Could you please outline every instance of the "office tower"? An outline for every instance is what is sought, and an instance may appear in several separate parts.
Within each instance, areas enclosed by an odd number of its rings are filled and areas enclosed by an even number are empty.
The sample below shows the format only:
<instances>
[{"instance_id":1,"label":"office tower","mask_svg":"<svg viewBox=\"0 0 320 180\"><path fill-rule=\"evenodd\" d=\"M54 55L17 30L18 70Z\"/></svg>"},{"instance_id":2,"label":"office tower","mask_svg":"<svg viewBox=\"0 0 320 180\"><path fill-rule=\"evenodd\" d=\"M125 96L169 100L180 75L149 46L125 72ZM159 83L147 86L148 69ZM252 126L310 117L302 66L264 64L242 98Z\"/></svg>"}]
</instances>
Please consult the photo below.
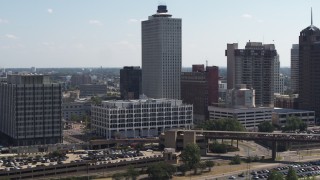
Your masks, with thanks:
<instances>
[{"instance_id":1,"label":"office tower","mask_svg":"<svg viewBox=\"0 0 320 180\"><path fill-rule=\"evenodd\" d=\"M298 93L299 89L299 44L293 44L291 50L291 89L293 93Z\"/></svg>"},{"instance_id":2,"label":"office tower","mask_svg":"<svg viewBox=\"0 0 320 180\"><path fill-rule=\"evenodd\" d=\"M273 72L274 76L274 93L281 94L280 91L280 66L279 55L277 55L274 59L274 74Z\"/></svg>"},{"instance_id":3,"label":"office tower","mask_svg":"<svg viewBox=\"0 0 320 180\"><path fill-rule=\"evenodd\" d=\"M124 67L124 68L120 70L120 87L121 99L139 99L139 95L141 94L142 88L142 72L139 66L137 67L132 66L130 67Z\"/></svg>"},{"instance_id":4,"label":"office tower","mask_svg":"<svg viewBox=\"0 0 320 180\"><path fill-rule=\"evenodd\" d=\"M203 65L192 65L192 72L181 72L181 98L183 102L189 104L193 104L195 124L202 122L200 121L208 120L209 117L208 106L217 104L219 95L218 91L219 89L218 85L219 77L219 71L218 67L214 66L207 66L205 70Z\"/></svg>"},{"instance_id":5,"label":"office tower","mask_svg":"<svg viewBox=\"0 0 320 180\"><path fill-rule=\"evenodd\" d=\"M245 49L238 49L238 44L236 43L227 45L226 55L227 57L227 83L228 89L234 89L236 84L246 84L247 88L255 90L255 106L262 106L273 107L274 77L274 62L277 57L277 52L275 48L274 44L263 44L260 42L251 42L249 41L246 45Z\"/></svg>"},{"instance_id":6,"label":"office tower","mask_svg":"<svg viewBox=\"0 0 320 180\"><path fill-rule=\"evenodd\" d=\"M62 143L62 113L61 109L62 99L62 92L60 84L51 83L48 76L40 75L8 75L8 83L0 83L0 131L2 136L1 140L5 140L7 144L20 146L25 145L52 144L58 143Z\"/></svg>"},{"instance_id":7,"label":"office tower","mask_svg":"<svg viewBox=\"0 0 320 180\"><path fill-rule=\"evenodd\" d=\"M300 32L299 41L299 109L311 110L315 111L316 117L320 117L320 56L320 29L313 25L312 16L311 17L311 25L304 29Z\"/></svg>"},{"instance_id":8,"label":"office tower","mask_svg":"<svg viewBox=\"0 0 320 180\"><path fill-rule=\"evenodd\" d=\"M284 94L285 88L285 82L286 76L284 76L284 75L280 73L279 76L279 94Z\"/></svg>"},{"instance_id":9,"label":"office tower","mask_svg":"<svg viewBox=\"0 0 320 180\"><path fill-rule=\"evenodd\" d=\"M161 98L180 99L180 85L182 45L181 19L177 18L172 18L172 15L167 13L167 7L164 5L159 5L158 8L157 13L149 17L147 21L142 21L142 93L148 97L157 98Z\"/></svg>"},{"instance_id":10,"label":"office tower","mask_svg":"<svg viewBox=\"0 0 320 180\"><path fill-rule=\"evenodd\" d=\"M96 106L97 105L92 106L91 112L93 133L107 138L108 139L119 136L123 138L146 137L157 137L166 130L182 128L185 129L190 129L193 125L193 105L183 104L181 100L165 99L140 99L138 100L134 100L122 101L124 100L103 101L102 105Z\"/></svg>"}]
</instances>

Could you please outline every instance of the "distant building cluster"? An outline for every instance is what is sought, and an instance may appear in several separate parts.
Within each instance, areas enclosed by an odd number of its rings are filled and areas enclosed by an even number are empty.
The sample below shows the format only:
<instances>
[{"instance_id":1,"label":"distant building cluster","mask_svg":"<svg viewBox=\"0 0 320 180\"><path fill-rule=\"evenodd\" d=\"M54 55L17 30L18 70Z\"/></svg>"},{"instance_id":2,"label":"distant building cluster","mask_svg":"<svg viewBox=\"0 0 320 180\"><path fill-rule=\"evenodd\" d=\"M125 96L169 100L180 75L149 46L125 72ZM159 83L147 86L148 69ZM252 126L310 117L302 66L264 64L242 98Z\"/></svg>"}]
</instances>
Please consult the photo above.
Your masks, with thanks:
<instances>
[{"instance_id":1,"label":"distant building cluster","mask_svg":"<svg viewBox=\"0 0 320 180\"><path fill-rule=\"evenodd\" d=\"M142 48L141 66L126 66L116 73L103 71L102 67L94 70L89 68L56 75L52 69L46 69L47 75L41 75L42 68L32 67L17 73L0 68L0 135L1 139L12 145L28 145L61 143L63 122L80 121L82 117L91 118L91 129L93 133L106 139L119 138L154 137L167 130L183 128L190 129L207 120L213 121L223 118L232 118L237 120L248 130L256 131L259 124L265 121L284 126L288 117L295 116L300 118L310 126L315 125L320 116L320 31L311 20L311 25L301 31L299 38L299 44L293 44L291 50L291 80L287 73L280 72L280 56L277 51L275 44L265 44L261 42L248 41L244 48L239 48L237 43L228 43L225 52L227 63L227 71L225 76L219 75L219 67L206 64L193 64L191 70L182 70L182 19L173 17L168 13L167 6L159 5L156 13L141 22Z\"/></svg>"}]
</instances>

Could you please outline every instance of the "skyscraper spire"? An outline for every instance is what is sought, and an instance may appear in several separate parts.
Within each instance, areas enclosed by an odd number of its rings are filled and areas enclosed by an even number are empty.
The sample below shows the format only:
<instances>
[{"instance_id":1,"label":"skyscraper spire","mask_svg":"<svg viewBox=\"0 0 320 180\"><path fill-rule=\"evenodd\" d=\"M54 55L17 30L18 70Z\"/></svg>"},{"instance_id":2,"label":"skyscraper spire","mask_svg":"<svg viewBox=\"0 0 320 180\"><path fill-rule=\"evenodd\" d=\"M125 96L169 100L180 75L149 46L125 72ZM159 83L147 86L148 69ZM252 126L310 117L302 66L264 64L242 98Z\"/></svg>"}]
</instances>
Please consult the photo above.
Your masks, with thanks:
<instances>
[{"instance_id":1,"label":"skyscraper spire","mask_svg":"<svg viewBox=\"0 0 320 180\"><path fill-rule=\"evenodd\" d=\"M312 6L311 9L311 25L313 25L313 19Z\"/></svg>"}]
</instances>

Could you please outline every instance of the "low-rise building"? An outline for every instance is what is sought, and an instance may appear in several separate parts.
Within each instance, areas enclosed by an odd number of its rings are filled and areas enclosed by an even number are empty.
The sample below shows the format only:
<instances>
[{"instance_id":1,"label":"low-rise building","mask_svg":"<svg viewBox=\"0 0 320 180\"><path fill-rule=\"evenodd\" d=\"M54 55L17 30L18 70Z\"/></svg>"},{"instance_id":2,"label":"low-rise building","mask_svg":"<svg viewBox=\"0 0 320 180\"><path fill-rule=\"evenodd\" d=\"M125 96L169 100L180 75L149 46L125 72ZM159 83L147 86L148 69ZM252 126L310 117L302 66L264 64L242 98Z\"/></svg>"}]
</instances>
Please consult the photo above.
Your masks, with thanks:
<instances>
[{"instance_id":1,"label":"low-rise building","mask_svg":"<svg viewBox=\"0 0 320 180\"><path fill-rule=\"evenodd\" d=\"M280 108L274 108L274 111L272 117L272 121L273 123L278 125L283 126L286 124L288 118L293 116L299 118L309 126L314 126L315 124L315 111L305 110L292 109Z\"/></svg>"},{"instance_id":2,"label":"low-rise building","mask_svg":"<svg viewBox=\"0 0 320 180\"><path fill-rule=\"evenodd\" d=\"M82 84L79 86L80 92L80 97L97 96L102 96L107 94L107 85L105 84Z\"/></svg>"},{"instance_id":3,"label":"low-rise building","mask_svg":"<svg viewBox=\"0 0 320 180\"><path fill-rule=\"evenodd\" d=\"M91 123L92 131L96 134L102 136L108 139L113 138L123 138L146 137L152 137L157 136L166 130L179 128L190 129L193 125L193 105L183 104L181 100L165 99L140 99L138 100L134 100L122 101L124 100L103 101L101 105L93 105L91 109L91 117L92 125Z\"/></svg>"},{"instance_id":4,"label":"low-rise building","mask_svg":"<svg viewBox=\"0 0 320 180\"><path fill-rule=\"evenodd\" d=\"M280 108L299 109L298 108L298 94L294 94L289 96L290 95L284 95L276 94L275 97L274 103L275 102L274 106Z\"/></svg>"},{"instance_id":5,"label":"low-rise building","mask_svg":"<svg viewBox=\"0 0 320 180\"><path fill-rule=\"evenodd\" d=\"M71 102L64 102L62 105L62 111L63 119L67 120L68 121L73 120L73 118L78 118L88 115L86 116L90 116L91 108L91 103L86 100L80 100L82 99Z\"/></svg>"},{"instance_id":6,"label":"low-rise building","mask_svg":"<svg viewBox=\"0 0 320 180\"><path fill-rule=\"evenodd\" d=\"M270 121L272 120L272 116L273 108L267 107L244 108L224 108L212 106L208 107L209 112L210 120L216 120L224 118L232 118L238 120L246 129L255 131L258 130L258 126L261 122L266 121Z\"/></svg>"}]
</instances>

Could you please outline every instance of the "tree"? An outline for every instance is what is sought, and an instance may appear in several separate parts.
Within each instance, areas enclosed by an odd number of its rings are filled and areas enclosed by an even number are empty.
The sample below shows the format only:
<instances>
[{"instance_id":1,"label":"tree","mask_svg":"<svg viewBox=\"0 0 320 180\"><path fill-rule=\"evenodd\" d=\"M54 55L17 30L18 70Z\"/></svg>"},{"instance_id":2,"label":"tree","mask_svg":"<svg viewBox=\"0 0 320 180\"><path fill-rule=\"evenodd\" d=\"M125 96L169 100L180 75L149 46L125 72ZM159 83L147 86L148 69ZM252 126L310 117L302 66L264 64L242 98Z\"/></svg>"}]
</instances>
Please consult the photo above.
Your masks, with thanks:
<instances>
[{"instance_id":1,"label":"tree","mask_svg":"<svg viewBox=\"0 0 320 180\"><path fill-rule=\"evenodd\" d=\"M188 172L189 168L189 167L186 166L188 165L183 164L178 167L178 172L179 170L182 174L184 176L187 170Z\"/></svg>"},{"instance_id":2,"label":"tree","mask_svg":"<svg viewBox=\"0 0 320 180\"><path fill-rule=\"evenodd\" d=\"M241 164L241 159L239 155L235 155L231 160L230 164Z\"/></svg>"},{"instance_id":3,"label":"tree","mask_svg":"<svg viewBox=\"0 0 320 180\"><path fill-rule=\"evenodd\" d=\"M205 162L200 162L198 165L198 166L201 170L201 174L207 167Z\"/></svg>"},{"instance_id":4,"label":"tree","mask_svg":"<svg viewBox=\"0 0 320 180\"><path fill-rule=\"evenodd\" d=\"M207 130L211 130L226 131L245 131L245 129L240 122L235 119L229 118L222 118L224 119L212 120L205 121L197 126L197 128L199 128Z\"/></svg>"},{"instance_id":5,"label":"tree","mask_svg":"<svg viewBox=\"0 0 320 180\"><path fill-rule=\"evenodd\" d=\"M227 145L222 143L223 144L216 143L212 143L214 144L210 144L209 147L210 151L214 153L227 153Z\"/></svg>"},{"instance_id":6,"label":"tree","mask_svg":"<svg viewBox=\"0 0 320 180\"><path fill-rule=\"evenodd\" d=\"M212 161L207 160L206 162L205 160L206 167L210 169L208 170L211 171L211 168L214 166L214 162Z\"/></svg>"},{"instance_id":7,"label":"tree","mask_svg":"<svg viewBox=\"0 0 320 180\"><path fill-rule=\"evenodd\" d=\"M258 126L259 133L260 132L273 132L275 128L274 127L270 121L265 121L261 122Z\"/></svg>"},{"instance_id":8,"label":"tree","mask_svg":"<svg viewBox=\"0 0 320 180\"><path fill-rule=\"evenodd\" d=\"M101 105L102 101L102 99L98 96L92 96L91 99L92 104L97 105Z\"/></svg>"},{"instance_id":9,"label":"tree","mask_svg":"<svg viewBox=\"0 0 320 180\"><path fill-rule=\"evenodd\" d=\"M186 164L188 168L196 170L195 171L196 174L197 166L197 165L200 161L201 156L200 155L200 149L198 145L193 143L189 144L186 145L188 146L186 146L181 154L181 158L184 163L185 164Z\"/></svg>"},{"instance_id":10,"label":"tree","mask_svg":"<svg viewBox=\"0 0 320 180\"><path fill-rule=\"evenodd\" d=\"M122 173L116 173L112 175L112 180L122 180L124 178L124 174Z\"/></svg>"},{"instance_id":11,"label":"tree","mask_svg":"<svg viewBox=\"0 0 320 180\"><path fill-rule=\"evenodd\" d=\"M286 177L286 180L298 180L298 177L295 171L292 167L289 167L288 173Z\"/></svg>"},{"instance_id":12,"label":"tree","mask_svg":"<svg viewBox=\"0 0 320 180\"><path fill-rule=\"evenodd\" d=\"M174 166L170 164L168 164L164 162L160 162L155 164L154 164L148 167L147 171L149 178L151 178L153 180L166 180L171 178L173 174L176 170Z\"/></svg>"},{"instance_id":13,"label":"tree","mask_svg":"<svg viewBox=\"0 0 320 180\"><path fill-rule=\"evenodd\" d=\"M283 174L277 171L273 170L272 170L267 179L268 180L283 180L284 179Z\"/></svg>"},{"instance_id":14,"label":"tree","mask_svg":"<svg viewBox=\"0 0 320 180\"><path fill-rule=\"evenodd\" d=\"M139 172L135 170L133 166L131 165L130 165L127 170L126 175L126 177L133 179L131 180L136 180L139 175Z\"/></svg>"},{"instance_id":15,"label":"tree","mask_svg":"<svg viewBox=\"0 0 320 180\"><path fill-rule=\"evenodd\" d=\"M286 121L285 127L282 129L285 131L294 131L298 129L301 131L303 131L307 129L307 124L303 122L300 118L293 116L289 117L288 117Z\"/></svg>"}]
</instances>

